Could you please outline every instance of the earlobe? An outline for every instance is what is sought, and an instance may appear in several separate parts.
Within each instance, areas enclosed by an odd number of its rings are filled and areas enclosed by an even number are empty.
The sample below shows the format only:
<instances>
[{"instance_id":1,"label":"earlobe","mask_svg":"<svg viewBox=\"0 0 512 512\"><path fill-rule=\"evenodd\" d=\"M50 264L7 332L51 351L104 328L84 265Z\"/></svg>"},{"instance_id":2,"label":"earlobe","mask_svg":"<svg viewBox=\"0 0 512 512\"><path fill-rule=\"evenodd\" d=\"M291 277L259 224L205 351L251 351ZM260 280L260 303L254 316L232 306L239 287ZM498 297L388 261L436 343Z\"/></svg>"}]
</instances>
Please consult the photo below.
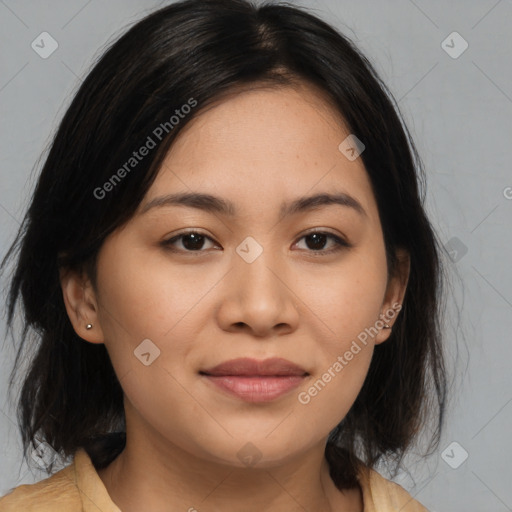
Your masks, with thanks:
<instances>
[{"instance_id":1,"label":"earlobe","mask_svg":"<svg viewBox=\"0 0 512 512\"><path fill-rule=\"evenodd\" d=\"M393 327L393 323L396 318L397 313L394 314L388 309L382 312L379 317L378 321L376 321L375 326L380 332L376 335L374 344L377 345L382 343L388 339L391 334ZM397 311L395 307L394 311Z\"/></svg>"},{"instance_id":2,"label":"earlobe","mask_svg":"<svg viewBox=\"0 0 512 512\"><path fill-rule=\"evenodd\" d=\"M66 310L71 323L77 335L88 342L98 344L104 342L104 339L98 316L98 309L95 294L92 285L86 276L75 271L61 268L59 271L61 287Z\"/></svg>"},{"instance_id":3,"label":"earlobe","mask_svg":"<svg viewBox=\"0 0 512 512\"><path fill-rule=\"evenodd\" d=\"M397 257L397 267L394 274L389 279L384 301L382 305L381 313L379 318L382 322L382 327L375 339L375 344L380 344L387 340L391 334L393 326L401 310L409 278L410 270L410 255L405 249L399 248L396 253Z\"/></svg>"}]
</instances>

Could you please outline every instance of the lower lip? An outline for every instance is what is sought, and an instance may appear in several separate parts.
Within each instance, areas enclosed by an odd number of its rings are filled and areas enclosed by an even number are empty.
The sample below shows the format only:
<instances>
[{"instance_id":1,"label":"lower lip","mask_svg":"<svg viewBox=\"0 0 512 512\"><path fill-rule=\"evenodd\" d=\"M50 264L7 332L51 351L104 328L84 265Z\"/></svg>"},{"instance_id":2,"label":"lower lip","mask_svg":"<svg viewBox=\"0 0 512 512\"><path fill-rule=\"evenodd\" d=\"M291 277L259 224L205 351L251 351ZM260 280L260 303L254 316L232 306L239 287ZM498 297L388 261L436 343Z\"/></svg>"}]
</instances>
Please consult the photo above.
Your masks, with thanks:
<instances>
[{"instance_id":1,"label":"lower lip","mask_svg":"<svg viewBox=\"0 0 512 512\"><path fill-rule=\"evenodd\" d=\"M221 389L246 401L251 402L266 402L274 400L300 385L305 376L263 376L259 377L225 376L212 376L206 375L207 379Z\"/></svg>"}]
</instances>

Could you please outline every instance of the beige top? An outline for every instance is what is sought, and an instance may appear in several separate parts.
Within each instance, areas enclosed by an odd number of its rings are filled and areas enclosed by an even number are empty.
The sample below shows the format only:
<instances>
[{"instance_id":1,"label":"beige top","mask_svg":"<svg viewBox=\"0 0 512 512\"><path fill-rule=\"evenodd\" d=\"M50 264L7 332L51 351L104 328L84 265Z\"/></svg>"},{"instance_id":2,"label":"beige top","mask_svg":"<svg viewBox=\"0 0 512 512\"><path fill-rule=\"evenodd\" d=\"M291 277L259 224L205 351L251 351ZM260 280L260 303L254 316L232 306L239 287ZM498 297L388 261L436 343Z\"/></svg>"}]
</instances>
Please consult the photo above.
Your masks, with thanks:
<instances>
[{"instance_id":1,"label":"beige top","mask_svg":"<svg viewBox=\"0 0 512 512\"><path fill-rule=\"evenodd\" d=\"M82 448L76 454L71 464L53 475L37 483L20 485L0 499L0 512L122 512L111 499L91 460L86 451ZM406 490L399 485L386 479L372 469L363 468L357 476L362 490L364 506L364 512L429 512L418 501L414 500Z\"/></svg>"}]
</instances>

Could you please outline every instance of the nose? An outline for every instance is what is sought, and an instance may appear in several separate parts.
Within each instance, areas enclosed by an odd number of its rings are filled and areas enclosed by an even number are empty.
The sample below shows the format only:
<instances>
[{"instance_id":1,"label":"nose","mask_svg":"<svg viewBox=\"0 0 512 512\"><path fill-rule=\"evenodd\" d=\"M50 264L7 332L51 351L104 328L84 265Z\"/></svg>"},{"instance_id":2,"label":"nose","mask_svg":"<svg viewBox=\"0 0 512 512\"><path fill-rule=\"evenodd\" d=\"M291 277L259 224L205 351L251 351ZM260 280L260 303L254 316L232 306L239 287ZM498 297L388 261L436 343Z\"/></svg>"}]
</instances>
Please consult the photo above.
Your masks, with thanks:
<instances>
[{"instance_id":1,"label":"nose","mask_svg":"<svg viewBox=\"0 0 512 512\"><path fill-rule=\"evenodd\" d=\"M236 255L233 259L233 268L227 275L223 284L223 290L220 307L217 312L220 327L226 331L233 332L241 332L245 331L256 337L267 337L285 334L292 332L296 329L299 321L299 314L296 304L300 301L293 287L293 279L290 268L286 269L285 262L278 262L270 250L264 250L257 259L249 263Z\"/></svg>"}]
</instances>

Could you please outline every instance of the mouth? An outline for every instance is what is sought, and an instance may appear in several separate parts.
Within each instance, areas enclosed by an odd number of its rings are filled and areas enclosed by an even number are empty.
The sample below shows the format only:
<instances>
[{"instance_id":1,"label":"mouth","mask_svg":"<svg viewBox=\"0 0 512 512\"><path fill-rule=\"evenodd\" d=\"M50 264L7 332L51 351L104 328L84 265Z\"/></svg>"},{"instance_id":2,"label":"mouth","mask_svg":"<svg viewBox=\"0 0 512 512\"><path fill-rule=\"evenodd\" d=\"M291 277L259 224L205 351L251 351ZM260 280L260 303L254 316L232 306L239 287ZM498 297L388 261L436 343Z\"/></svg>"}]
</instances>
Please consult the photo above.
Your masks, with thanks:
<instances>
[{"instance_id":1,"label":"mouth","mask_svg":"<svg viewBox=\"0 0 512 512\"><path fill-rule=\"evenodd\" d=\"M286 394L301 384L309 374L305 369L287 360L280 358L274 358L261 361L247 358L241 358L224 362L214 367L198 372L218 389L231 396L235 396L247 402L268 402L276 399Z\"/></svg>"}]
</instances>

